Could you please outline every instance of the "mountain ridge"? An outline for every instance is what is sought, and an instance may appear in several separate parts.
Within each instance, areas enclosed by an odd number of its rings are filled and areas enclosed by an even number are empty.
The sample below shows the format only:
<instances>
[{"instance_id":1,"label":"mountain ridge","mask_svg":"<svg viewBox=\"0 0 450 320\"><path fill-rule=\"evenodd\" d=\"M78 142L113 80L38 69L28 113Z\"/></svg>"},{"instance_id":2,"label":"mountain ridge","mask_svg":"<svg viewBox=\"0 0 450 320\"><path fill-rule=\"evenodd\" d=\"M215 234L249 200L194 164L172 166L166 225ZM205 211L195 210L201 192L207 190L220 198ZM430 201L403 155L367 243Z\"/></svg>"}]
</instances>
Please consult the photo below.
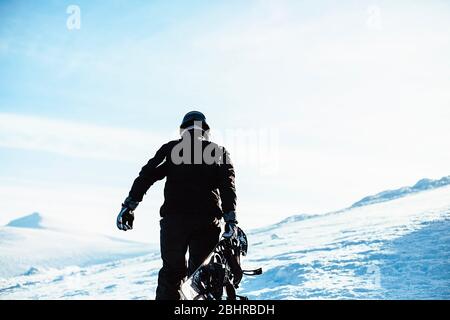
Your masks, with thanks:
<instances>
[{"instance_id":1,"label":"mountain ridge","mask_svg":"<svg viewBox=\"0 0 450 320\"><path fill-rule=\"evenodd\" d=\"M369 195L354 203L350 206L342 209L319 214L310 214L304 213L291 215L279 221L269 225L249 230L253 234L267 231L281 226L290 223L312 219L326 216L340 213L347 210L373 204L384 202L401 198L413 194L450 185L450 175L437 179L422 178L412 186L408 186L392 189L385 190L373 195Z\"/></svg>"},{"instance_id":2,"label":"mountain ridge","mask_svg":"<svg viewBox=\"0 0 450 320\"><path fill-rule=\"evenodd\" d=\"M354 203L349 207L352 208L393 200L415 193L432 189L434 189L450 185L450 175L435 180L426 178L421 179L417 183L412 186L401 187L397 189L387 190L380 192L374 195L369 195Z\"/></svg>"},{"instance_id":3,"label":"mountain ridge","mask_svg":"<svg viewBox=\"0 0 450 320\"><path fill-rule=\"evenodd\" d=\"M12 220L7 224L4 226L11 227L21 228L38 229L44 229L45 227L43 224L43 218L41 214L37 212L32 213Z\"/></svg>"}]
</instances>

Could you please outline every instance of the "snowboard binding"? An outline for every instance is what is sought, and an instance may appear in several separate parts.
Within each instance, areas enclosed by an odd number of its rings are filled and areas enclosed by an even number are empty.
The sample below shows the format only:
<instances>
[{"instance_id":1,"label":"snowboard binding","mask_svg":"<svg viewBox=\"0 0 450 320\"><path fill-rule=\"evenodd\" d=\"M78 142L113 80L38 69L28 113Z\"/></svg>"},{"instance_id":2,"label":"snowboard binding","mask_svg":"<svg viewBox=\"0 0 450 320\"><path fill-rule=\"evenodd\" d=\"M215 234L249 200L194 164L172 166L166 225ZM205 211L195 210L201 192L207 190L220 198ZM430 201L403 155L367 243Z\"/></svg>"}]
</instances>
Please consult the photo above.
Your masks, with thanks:
<instances>
[{"instance_id":1,"label":"snowboard binding","mask_svg":"<svg viewBox=\"0 0 450 320\"><path fill-rule=\"evenodd\" d=\"M246 297L237 295L236 291L242 279L243 275L259 275L263 273L261 268L250 270L242 270L239 257L247 255L248 243L246 234L237 226L237 230L231 238L222 238L204 262L182 285L180 291L181 298L185 300L222 300L224 288L227 296L227 300L248 300Z\"/></svg>"}]
</instances>

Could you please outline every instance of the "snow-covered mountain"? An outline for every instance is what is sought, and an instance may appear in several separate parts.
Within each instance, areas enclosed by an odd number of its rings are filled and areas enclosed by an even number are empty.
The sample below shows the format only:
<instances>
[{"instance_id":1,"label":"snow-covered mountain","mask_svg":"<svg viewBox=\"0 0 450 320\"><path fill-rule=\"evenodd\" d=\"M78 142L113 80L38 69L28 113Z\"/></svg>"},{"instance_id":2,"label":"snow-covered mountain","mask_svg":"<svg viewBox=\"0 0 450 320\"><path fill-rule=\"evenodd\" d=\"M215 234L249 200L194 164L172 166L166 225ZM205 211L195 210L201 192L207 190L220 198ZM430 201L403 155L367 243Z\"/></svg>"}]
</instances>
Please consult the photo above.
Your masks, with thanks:
<instances>
[{"instance_id":1,"label":"snow-covered mountain","mask_svg":"<svg viewBox=\"0 0 450 320\"><path fill-rule=\"evenodd\" d=\"M70 227L60 227L60 223L53 221L38 213L32 213L9 222L6 226L0 228L0 278L36 273L39 270L50 270L73 266L86 266L149 253L153 248L147 244L126 241L105 236L76 230Z\"/></svg>"},{"instance_id":2,"label":"snow-covered mountain","mask_svg":"<svg viewBox=\"0 0 450 320\"><path fill-rule=\"evenodd\" d=\"M257 230L248 234L251 243L247 263L252 266L262 266L265 271L263 275L253 278L246 278L241 289L255 299L342 299L450 299L450 185L414 193L392 200L355 207L323 215L285 221L275 226Z\"/></svg>"},{"instance_id":3,"label":"snow-covered mountain","mask_svg":"<svg viewBox=\"0 0 450 320\"><path fill-rule=\"evenodd\" d=\"M242 263L249 268L261 266L265 272L261 276L245 278L239 291L253 299L450 299L450 186L447 178L435 181L422 180L406 192L387 191L349 208L320 215L296 215L268 227L248 231L249 253ZM150 299L154 297L158 271L161 265L158 248L151 248L150 253L133 258L125 259L120 255L121 250L110 250L116 244L129 248L130 244L112 242L108 239L88 237L87 241L92 245L105 240L104 246L99 245L97 253L100 257L102 248L110 254L111 261L104 263L91 262L84 265L76 261L63 267L56 263L71 258L71 253L54 242L68 243L66 235L47 236L56 230L43 229L46 220L35 216L16 221L0 230L0 251L2 256L0 270L4 270L4 252L9 253L11 267L20 263L19 256L23 256L21 246L28 241L43 242L36 234L42 232L40 237L54 241L40 246L51 251L27 252L32 257L42 257L41 261L33 261L35 267L44 264L55 269L32 268L18 276L0 278L0 299L93 299ZM91 252L90 246L76 245L79 254ZM33 229L17 228L25 225L33 226Z\"/></svg>"},{"instance_id":4,"label":"snow-covered mountain","mask_svg":"<svg viewBox=\"0 0 450 320\"><path fill-rule=\"evenodd\" d=\"M368 196L354 203L351 207L356 207L365 205L375 203L392 200L398 198L403 197L410 194L415 193L426 190L433 189L450 185L450 176L445 176L440 179L436 180L430 179L421 179L413 186L402 187L398 189L392 190L387 190L379 193L375 195Z\"/></svg>"},{"instance_id":5,"label":"snow-covered mountain","mask_svg":"<svg viewBox=\"0 0 450 320\"><path fill-rule=\"evenodd\" d=\"M29 215L10 221L6 226L11 227L25 228L36 229L40 229L45 228L42 216L38 213L36 212Z\"/></svg>"}]
</instances>

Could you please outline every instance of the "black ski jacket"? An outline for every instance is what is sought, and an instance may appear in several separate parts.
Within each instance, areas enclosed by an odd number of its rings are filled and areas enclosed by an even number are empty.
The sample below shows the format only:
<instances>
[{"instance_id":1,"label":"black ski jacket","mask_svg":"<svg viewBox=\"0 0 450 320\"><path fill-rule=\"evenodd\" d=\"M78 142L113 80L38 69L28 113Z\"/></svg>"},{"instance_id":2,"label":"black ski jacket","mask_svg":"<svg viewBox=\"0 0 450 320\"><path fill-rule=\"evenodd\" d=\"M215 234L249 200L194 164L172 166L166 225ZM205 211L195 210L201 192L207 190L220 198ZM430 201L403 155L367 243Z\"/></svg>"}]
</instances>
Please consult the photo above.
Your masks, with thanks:
<instances>
[{"instance_id":1,"label":"black ski jacket","mask_svg":"<svg viewBox=\"0 0 450 320\"><path fill-rule=\"evenodd\" d=\"M236 207L235 172L228 153L225 149L212 142L205 140L199 141L203 152L205 148L214 149L212 153L217 161L211 164L202 159L201 163L195 164L194 160L193 143L191 151L191 162L178 164L172 158L172 151L181 141L181 139L168 142L163 145L141 170L134 182L128 195L135 201L141 201L148 189L157 181L167 177L164 190L164 202L160 210L161 217L174 214L205 215L221 218L224 212L235 211ZM183 150L179 153L183 155Z\"/></svg>"}]
</instances>

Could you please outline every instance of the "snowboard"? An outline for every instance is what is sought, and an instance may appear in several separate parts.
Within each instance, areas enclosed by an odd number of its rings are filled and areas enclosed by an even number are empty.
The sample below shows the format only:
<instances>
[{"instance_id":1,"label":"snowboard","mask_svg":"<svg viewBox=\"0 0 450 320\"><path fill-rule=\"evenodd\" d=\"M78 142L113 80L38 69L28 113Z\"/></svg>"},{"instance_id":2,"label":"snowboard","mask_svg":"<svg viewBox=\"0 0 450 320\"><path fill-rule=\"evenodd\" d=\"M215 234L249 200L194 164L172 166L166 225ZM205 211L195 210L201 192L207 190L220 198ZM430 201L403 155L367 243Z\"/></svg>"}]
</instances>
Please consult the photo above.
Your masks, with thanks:
<instances>
[{"instance_id":1,"label":"snowboard","mask_svg":"<svg viewBox=\"0 0 450 320\"><path fill-rule=\"evenodd\" d=\"M224 291L225 290L228 300L245 299L245 297L236 295L236 291L244 274L247 275L257 275L262 273L261 268L253 270L242 270L240 263L240 257L247 255L248 244L246 234L238 227L232 238L221 238L219 242L214 248L204 261L182 284L179 291L182 300L222 300Z\"/></svg>"}]
</instances>

